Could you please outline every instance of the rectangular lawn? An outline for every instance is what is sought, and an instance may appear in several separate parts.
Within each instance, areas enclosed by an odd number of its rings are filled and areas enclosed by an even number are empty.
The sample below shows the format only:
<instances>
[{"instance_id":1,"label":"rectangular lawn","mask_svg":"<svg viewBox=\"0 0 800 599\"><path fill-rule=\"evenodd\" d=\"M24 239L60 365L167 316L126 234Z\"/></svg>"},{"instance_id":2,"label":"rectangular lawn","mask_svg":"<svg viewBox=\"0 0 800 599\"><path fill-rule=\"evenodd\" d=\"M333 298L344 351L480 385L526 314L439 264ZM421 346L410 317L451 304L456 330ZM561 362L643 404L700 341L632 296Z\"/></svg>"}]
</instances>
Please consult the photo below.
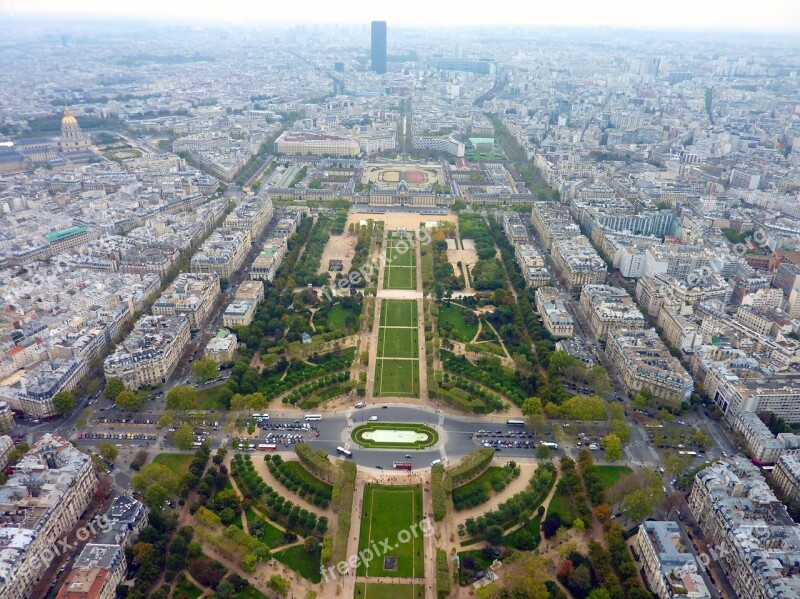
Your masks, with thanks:
<instances>
[{"instance_id":1,"label":"rectangular lawn","mask_svg":"<svg viewBox=\"0 0 800 599\"><path fill-rule=\"evenodd\" d=\"M396 396L417 397L419 393L419 360L405 360L383 359L378 358L376 366L375 387L375 394L381 396Z\"/></svg>"},{"instance_id":2,"label":"rectangular lawn","mask_svg":"<svg viewBox=\"0 0 800 599\"><path fill-rule=\"evenodd\" d=\"M417 305L416 300L383 300L380 326L412 327L416 328L417 324Z\"/></svg>"},{"instance_id":3,"label":"rectangular lawn","mask_svg":"<svg viewBox=\"0 0 800 599\"><path fill-rule=\"evenodd\" d=\"M416 262L416 250L411 244L405 243L401 243L398 245L390 245L387 249L387 265L398 266L415 266Z\"/></svg>"},{"instance_id":4,"label":"rectangular lawn","mask_svg":"<svg viewBox=\"0 0 800 599\"><path fill-rule=\"evenodd\" d=\"M320 558L319 553L310 554L302 544L297 545L276 553L271 553L273 557L313 583L319 583L321 579L320 564Z\"/></svg>"},{"instance_id":5,"label":"rectangular lawn","mask_svg":"<svg viewBox=\"0 0 800 599\"><path fill-rule=\"evenodd\" d=\"M163 453L158 455L154 458L153 462L167 467L180 478L187 473L194 456L193 454L179 454Z\"/></svg>"},{"instance_id":6,"label":"rectangular lawn","mask_svg":"<svg viewBox=\"0 0 800 599\"><path fill-rule=\"evenodd\" d=\"M357 575L362 576L407 577L424 577L423 535L419 528L418 524L422 517L422 495L419 487L388 487L377 485L368 485L365 489L362 510L359 550L372 548L373 542L379 549L383 547L380 542L386 540L390 547L388 554L378 556L367 564L359 564ZM396 570L384 570L384 558L388 556L396 558ZM416 531L416 537L411 530Z\"/></svg>"},{"instance_id":7,"label":"rectangular lawn","mask_svg":"<svg viewBox=\"0 0 800 599\"><path fill-rule=\"evenodd\" d=\"M380 328L379 335L378 356L388 358L392 357L403 358L417 358L419 354L418 347L418 330L415 328Z\"/></svg>"},{"instance_id":8,"label":"rectangular lawn","mask_svg":"<svg viewBox=\"0 0 800 599\"><path fill-rule=\"evenodd\" d=\"M416 271L415 267L392 267L386 267L384 278L384 289L411 290L416 289Z\"/></svg>"},{"instance_id":9,"label":"rectangular lawn","mask_svg":"<svg viewBox=\"0 0 800 599\"><path fill-rule=\"evenodd\" d=\"M627 474L632 472L631 467L625 466L602 465L600 466L596 466L601 482L602 481L604 490L608 490L618 483L623 474Z\"/></svg>"},{"instance_id":10,"label":"rectangular lawn","mask_svg":"<svg viewBox=\"0 0 800 599\"><path fill-rule=\"evenodd\" d=\"M354 599L424 599L424 585L420 584L392 584L356 582Z\"/></svg>"}]
</instances>

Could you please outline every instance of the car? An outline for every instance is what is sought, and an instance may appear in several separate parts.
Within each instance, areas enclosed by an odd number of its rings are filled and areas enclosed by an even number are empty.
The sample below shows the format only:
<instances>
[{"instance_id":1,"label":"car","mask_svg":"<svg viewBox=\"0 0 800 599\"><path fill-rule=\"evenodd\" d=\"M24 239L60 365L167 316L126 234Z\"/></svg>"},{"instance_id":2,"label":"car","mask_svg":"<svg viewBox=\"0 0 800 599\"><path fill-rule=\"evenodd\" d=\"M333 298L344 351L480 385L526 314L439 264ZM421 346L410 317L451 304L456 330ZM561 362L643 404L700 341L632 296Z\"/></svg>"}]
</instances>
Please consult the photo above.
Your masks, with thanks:
<instances>
[{"instance_id":1,"label":"car","mask_svg":"<svg viewBox=\"0 0 800 599\"><path fill-rule=\"evenodd\" d=\"M377 465L376 468L381 469L383 469L383 466L381 465Z\"/></svg>"},{"instance_id":2,"label":"car","mask_svg":"<svg viewBox=\"0 0 800 599\"><path fill-rule=\"evenodd\" d=\"M388 406L387 405L383 405L382 408L383 409L388 409Z\"/></svg>"},{"instance_id":3,"label":"car","mask_svg":"<svg viewBox=\"0 0 800 599\"><path fill-rule=\"evenodd\" d=\"M408 459L412 458L412 455L410 454L405 454L404 458Z\"/></svg>"}]
</instances>

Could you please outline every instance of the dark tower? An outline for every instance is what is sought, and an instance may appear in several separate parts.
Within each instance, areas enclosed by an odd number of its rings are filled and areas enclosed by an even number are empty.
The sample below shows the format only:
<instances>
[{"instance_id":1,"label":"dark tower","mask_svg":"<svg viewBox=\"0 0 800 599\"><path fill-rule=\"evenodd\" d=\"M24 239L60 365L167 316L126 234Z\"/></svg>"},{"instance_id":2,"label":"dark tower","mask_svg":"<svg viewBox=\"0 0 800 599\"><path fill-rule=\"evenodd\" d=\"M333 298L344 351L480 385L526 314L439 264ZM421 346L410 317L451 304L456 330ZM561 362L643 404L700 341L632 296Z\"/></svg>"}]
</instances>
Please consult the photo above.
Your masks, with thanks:
<instances>
[{"instance_id":1,"label":"dark tower","mask_svg":"<svg viewBox=\"0 0 800 599\"><path fill-rule=\"evenodd\" d=\"M381 74L386 73L387 57L386 49L387 27L385 21L373 21L371 24L371 67L374 72Z\"/></svg>"}]
</instances>

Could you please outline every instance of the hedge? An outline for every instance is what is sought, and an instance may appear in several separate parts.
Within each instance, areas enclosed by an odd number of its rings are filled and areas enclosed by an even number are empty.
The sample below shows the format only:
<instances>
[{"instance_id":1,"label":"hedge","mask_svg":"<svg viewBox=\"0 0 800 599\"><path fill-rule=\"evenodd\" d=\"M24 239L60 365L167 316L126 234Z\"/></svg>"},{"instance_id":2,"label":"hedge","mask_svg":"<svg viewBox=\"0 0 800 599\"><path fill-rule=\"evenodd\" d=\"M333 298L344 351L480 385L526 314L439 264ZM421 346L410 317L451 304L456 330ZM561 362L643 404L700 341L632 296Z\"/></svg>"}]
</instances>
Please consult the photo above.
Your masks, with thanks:
<instances>
[{"instance_id":1,"label":"hedge","mask_svg":"<svg viewBox=\"0 0 800 599\"><path fill-rule=\"evenodd\" d=\"M433 507L433 514L435 522L443 520L447 512L447 496L449 489L449 479L444 476L444 468L442 464L437 464L432 467L431 472L431 488Z\"/></svg>"},{"instance_id":2,"label":"hedge","mask_svg":"<svg viewBox=\"0 0 800 599\"><path fill-rule=\"evenodd\" d=\"M311 473L325 481L330 483L334 473L333 465L328 458L327 452L321 449L313 450L308 444L296 444L294 447L296 455L303 466Z\"/></svg>"},{"instance_id":3,"label":"hedge","mask_svg":"<svg viewBox=\"0 0 800 599\"><path fill-rule=\"evenodd\" d=\"M480 447L466 456L455 466L446 470L446 473L453 487L459 486L465 483L479 475L490 465L496 451L492 448Z\"/></svg>"},{"instance_id":4,"label":"hedge","mask_svg":"<svg viewBox=\"0 0 800 599\"><path fill-rule=\"evenodd\" d=\"M334 487L334 500L338 510L337 520L338 526L337 532L333 540L330 564L337 564L347 558L347 547L351 524L352 508L357 472L357 467L354 461L339 460Z\"/></svg>"},{"instance_id":5,"label":"hedge","mask_svg":"<svg viewBox=\"0 0 800 599\"><path fill-rule=\"evenodd\" d=\"M310 472L304 471L305 476L277 455L265 455L265 461L271 473L281 485L303 497L309 496L309 501L315 505L324 508L328 507L332 494L332 486L313 476ZM302 463L291 463L303 468Z\"/></svg>"},{"instance_id":6,"label":"hedge","mask_svg":"<svg viewBox=\"0 0 800 599\"><path fill-rule=\"evenodd\" d=\"M437 548L436 551L436 586L438 598L443 599L449 595L451 591L451 581L447 553L445 550Z\"/></svg>"}]
</instances>

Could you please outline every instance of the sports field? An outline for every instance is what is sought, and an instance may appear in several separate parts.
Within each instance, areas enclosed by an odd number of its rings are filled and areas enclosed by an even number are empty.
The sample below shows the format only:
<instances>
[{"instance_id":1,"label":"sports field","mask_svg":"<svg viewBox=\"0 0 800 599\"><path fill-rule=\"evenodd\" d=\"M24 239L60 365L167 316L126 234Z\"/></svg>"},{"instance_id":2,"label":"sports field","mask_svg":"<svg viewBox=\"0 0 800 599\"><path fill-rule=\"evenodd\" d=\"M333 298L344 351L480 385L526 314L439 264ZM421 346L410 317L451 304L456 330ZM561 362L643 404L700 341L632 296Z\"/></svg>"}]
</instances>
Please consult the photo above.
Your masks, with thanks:
<instances>
[{"instance_id":1,"label":"sports field","mask_svg":"<svg viewBox=\"0 0 800 599\"><path fill-rule=\"evenodd\" d=\"M424 534L419 524L422 519L422 494L419 486L391 487L370 484L365 487L363 502L359 546L359 553L368 548L374 552L378 548L378 553L368 564L360 563L357 572L358 576L374 576L407 578L411 577L420 578L424 577ZM388 547L381 542L388 543Z\"/></svg>"},{"instance_id":2,"label":"sports field","mask_svg":"<svg viewBox=\"0 0 800 599\"><path fill-rule=\"evenodd\" d=\"M380 324L378 335L377 360L375 370L374 394L378 396L392 396L415 397L419 396L419 342L417 324L417 300L396 300L386 299L381 303Z\"/></svg>"},{"instance_id":3,"label":"sports field","mask_svg":"<svg viewBox=\"0 0 800 599\"><path fill-rule=\"evenodd\" d=\"M356 584L354 599L424 599L424 585L420 584L400 584L368 583L360 582Z\"/></svg>"},{"instance_id":4,"label":"sports field","mask_svg":"<svg viewBox=\"0 0 800 599\"><path fill-rule=\"evenodd\" d=\"M387 358L418 358L418 330L415 328L388 328L382 327L379 331L378 351L380 356Z\"/></svg>"}]
</instances>

